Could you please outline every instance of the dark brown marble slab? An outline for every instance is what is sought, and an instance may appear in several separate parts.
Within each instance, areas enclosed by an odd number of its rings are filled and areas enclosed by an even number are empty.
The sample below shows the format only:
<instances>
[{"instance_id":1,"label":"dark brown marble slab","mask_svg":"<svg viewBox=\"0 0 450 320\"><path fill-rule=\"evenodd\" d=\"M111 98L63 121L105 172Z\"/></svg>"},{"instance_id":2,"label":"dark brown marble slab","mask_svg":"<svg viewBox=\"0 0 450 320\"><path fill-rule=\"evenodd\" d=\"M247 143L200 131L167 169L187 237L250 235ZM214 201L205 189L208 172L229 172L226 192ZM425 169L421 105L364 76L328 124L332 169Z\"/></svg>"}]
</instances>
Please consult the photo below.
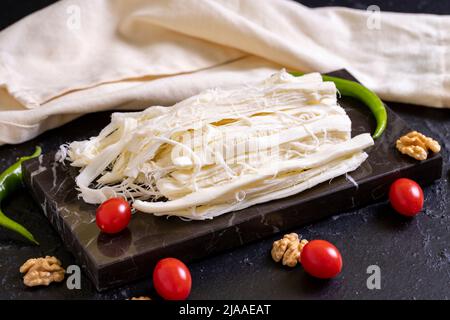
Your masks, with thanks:
<instances>
[{"instance_id":1,"label":"dark brown marble slab","mask_svg":"<svg viewBox=\"0 0 450 320\"><path fill-rule=\"evenodd\" d=\"M151 274L152 268L159 258L170 256L175 256L187 262L227 249L260 239L277 232L291 229L352 208L374 202L384 197L391 182L400 176L413 178L423 185L430 183L441 176L442 168L442 159L440 155L434 155L425 161L419 162L399 154L395 149L395 140L402 134L408 132L409 128L396 114L388 110L389 124L385 133L368 151L369 157L358 170L351 173L352 178L358 183L357 187L344 177L335 178L330 183L323 183L298 195L258 205L239 211L221 216L209 221L197 221L185 222L175 217L167 218L138 213L134 215L127 230L116 236L109 236L100 233L95 223L95 206L85 204L82 200L78 199L73 177L77 174L76 169L54 162L54 154L50 153L39 158L24 163L24 175L27 184L46 215L62 238L66 246L78 259L98 290L120 285ZM351 117L353 135L373 131L374 121L369 111L359 102L344 98L339 101ZM347 72L341 71L333 74L343 77L352 78Z\"/></svg>"}]
</instances>

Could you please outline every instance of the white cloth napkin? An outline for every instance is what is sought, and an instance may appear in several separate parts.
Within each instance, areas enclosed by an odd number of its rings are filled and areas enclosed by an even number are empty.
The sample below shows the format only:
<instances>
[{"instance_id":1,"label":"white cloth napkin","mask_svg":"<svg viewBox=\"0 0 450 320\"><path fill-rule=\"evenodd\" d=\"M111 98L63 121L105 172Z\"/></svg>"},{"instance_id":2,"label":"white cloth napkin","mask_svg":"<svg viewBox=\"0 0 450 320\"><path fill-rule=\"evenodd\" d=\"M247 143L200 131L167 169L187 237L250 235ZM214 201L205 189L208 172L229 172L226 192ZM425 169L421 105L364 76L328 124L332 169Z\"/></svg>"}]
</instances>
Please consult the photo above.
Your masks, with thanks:
<instances>
[{"instance_id":1,"label":"white cloth napkin","mask_svg":"<svg viewBox=\"0 0 450 320\"><path fill-rule=\"evenodd\" d=\"M312 9L290 1L278 0L64 0L29 16L0 33L0 144L22 142L89 112L108 110L142 109L152 105L168 105L211 87L245 84L258 80L283 67L294 70L327 72L345 67L384 99L436 107L450 107L450 17L381 12L375 13L335 7Z\"/></svg>"}]
</instances>

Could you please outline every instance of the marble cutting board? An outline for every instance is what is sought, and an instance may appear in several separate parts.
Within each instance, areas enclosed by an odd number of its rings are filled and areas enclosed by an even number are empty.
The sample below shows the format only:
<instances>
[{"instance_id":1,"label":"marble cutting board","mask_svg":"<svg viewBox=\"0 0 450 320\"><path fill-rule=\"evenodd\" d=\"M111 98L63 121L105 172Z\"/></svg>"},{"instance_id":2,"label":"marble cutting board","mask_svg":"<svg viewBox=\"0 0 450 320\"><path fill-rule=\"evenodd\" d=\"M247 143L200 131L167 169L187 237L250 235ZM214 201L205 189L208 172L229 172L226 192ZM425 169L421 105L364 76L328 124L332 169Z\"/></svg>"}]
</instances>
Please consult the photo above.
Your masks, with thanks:
<instances>
[{"instance_id":1,"label":"marble cutting board","mask_svg":"<svg viewBox=\"0 0 450 320\"><path fill-rule=\"evenodd\" d=\"M173 256L187 262L218 252L248 243L279 232L288 230L313 221L382 199L385 195L391 182L399 177L410 177L425 185L441 177L442 169L442 159L440 155L434 155L425 161L419 162L398 153L395 149L395 139L410 130L404 121L388 109L389 122L386 132L368 151L369 157L358 170L351 173L351 177L357 182L357 186L344 177L339 177L319 185L298 195L258 205L239 211L221 216L209 221L196 221L186 222L176 218L155 217L147 214L135 214L126 230L118 235L111 236L100 233L95 223L95 206L86 204L77 197L74 181L77 172L75 168L54 162L54 152L47 153L38 159L29 160L23 164L25 180L35 199L41 206L44 213L58 232L69 250L75 255L85 271L99 290L121 285L142 277L150 277L154 264L162 257ZM342 98L340 102L352 120L352 135L373 131L375 125L373 117L364 105L352 99ZM332 75L354 79L348 72L343 70L332 73Z\"/></svg>"}]
</instances>

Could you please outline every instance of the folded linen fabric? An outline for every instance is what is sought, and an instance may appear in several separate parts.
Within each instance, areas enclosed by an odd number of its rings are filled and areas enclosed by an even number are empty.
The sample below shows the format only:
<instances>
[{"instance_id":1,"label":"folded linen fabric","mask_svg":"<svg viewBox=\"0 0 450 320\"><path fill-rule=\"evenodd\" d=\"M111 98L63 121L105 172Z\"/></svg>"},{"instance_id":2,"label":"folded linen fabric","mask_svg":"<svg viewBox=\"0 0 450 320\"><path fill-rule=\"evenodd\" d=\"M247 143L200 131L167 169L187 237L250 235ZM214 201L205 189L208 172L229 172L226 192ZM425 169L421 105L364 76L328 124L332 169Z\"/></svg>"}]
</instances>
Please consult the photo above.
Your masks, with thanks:
<instances>
[{"instance_id":1,"label":"folded linen fabric","mask_svg":"<svg viewBox=\"0 0 450 320\"><path fill-rule=\"evenodd\" d=\"M252 83L261 80L282 67L303 71L327 72L335 69L346 68L384 99L438 107L450 107L450 34L450 17L381 12L377 13L334 7L314 9L286 0L251 1L247 0L63 0L20 21L0 33L0 144L24 142L47 130L58 126L89 112L113 109L119 110L142 109L152 105L169 105L195 94L207 88ZM379 19L374 27L369 24L373 18Z\"/></svg>"}]
</instances>

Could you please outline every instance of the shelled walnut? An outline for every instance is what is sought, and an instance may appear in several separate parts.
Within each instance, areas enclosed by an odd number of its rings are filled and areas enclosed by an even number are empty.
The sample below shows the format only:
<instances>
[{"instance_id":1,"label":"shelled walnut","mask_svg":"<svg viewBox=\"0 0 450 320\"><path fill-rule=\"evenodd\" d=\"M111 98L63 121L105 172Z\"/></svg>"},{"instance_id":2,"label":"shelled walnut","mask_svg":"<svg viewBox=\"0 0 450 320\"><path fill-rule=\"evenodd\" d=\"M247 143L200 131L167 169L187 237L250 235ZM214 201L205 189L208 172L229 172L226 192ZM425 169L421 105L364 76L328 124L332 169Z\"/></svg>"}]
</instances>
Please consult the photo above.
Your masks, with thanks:
<instances>
[{"instance_id":1,"label":"shelled walnut","mask_svg":"<svg viewBox=\"0 0 450 320\"><path fill-rule=\"evenodd\" d=\"M300 242L299 247L298 245L299 255L299 262L301 262L300 259L300 252L301 254L303 247L309 242L305 239L302 239Z\"/></svg>"},{"instance_id":2,"label":"shelled walnut","mask_svg":"<svg viewBox=\"0 0 450 320\"><path fill-rule=\"evenodd\" d=\"M290 267L294 267L297 265L298 261L301 251L308 241L304 239L300 241L298 234L294 233L284 235L282 239L274 242L271 252L272 257L274 261L278 262L282 259L282 264Z\"/></svg>"},{"instance_id":3,"label":"shelled walnut","mask_svg":"<svg viewBox=\"0 0 450 320\"><path fill-rule=\"evenodd\" d=\"M55 257L47 256L44 258L38 258L28 259L20 268L20 272L25 274L23 280L25 285L30 287L35 286L43 285L47 286L53 282L60 282L64 280L65 272L64 268L61 267L61 262Z\"/></svg>"},{"instance_id":4,"label":"shelled walnut","mask_svg":"<svg viewBox=\"0 0 450 320\"><path fill-rule=\"evenodd\" d=\"M140 296L138 297L133 297L127 300L151 300L151 298L147 296Z\"/></svg>"},{"instance_id":5,"label":"shelled walnut","mask_svg":"<svg viewBox=\"0 0 450 320\"><path fill-rule=\"evenodd\" d=\"M396 146L399 151L403 154L409 155L417 160L423 160L427 159L428 155L428 149L435 153L440 151L441 148L438 142L433 139L426 136L416 131L413 131L399 138L396 142Z\"/></svg>"}]
</instances>

